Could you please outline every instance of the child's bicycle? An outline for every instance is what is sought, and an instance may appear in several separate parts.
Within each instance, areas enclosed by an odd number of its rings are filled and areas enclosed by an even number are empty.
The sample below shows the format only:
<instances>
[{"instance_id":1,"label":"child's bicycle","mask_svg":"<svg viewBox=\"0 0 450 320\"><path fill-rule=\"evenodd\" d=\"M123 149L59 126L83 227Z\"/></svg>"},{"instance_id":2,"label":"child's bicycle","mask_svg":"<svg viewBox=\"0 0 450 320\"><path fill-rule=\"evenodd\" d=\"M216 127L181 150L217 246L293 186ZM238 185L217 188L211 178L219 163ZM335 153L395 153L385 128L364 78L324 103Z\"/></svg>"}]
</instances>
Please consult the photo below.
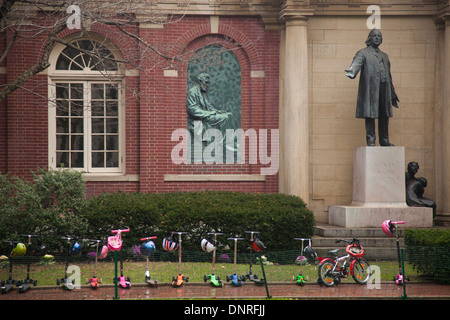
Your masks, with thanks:
<instances>
[{"instance_id":1,"label":"child's bicycle","mask_svg":"<svg viewBox=\"0 0 450 320\"><path fill-rule=\"evenodd\" d=\"M363 258L364 250L357 238L353 238L351 241L343 239L336 240L336 244L342 241L349 243L346 248L347 255L337 258L339 249L330 250L329 252L334 258L319 258L318 277L319 275L318 284L323 286L330 287L339 284L342 278L347 278L350 272L355 282L359 284L366 284L369 278L370 274L368 273L369 263Z\"/></svg>"}]
</instances>

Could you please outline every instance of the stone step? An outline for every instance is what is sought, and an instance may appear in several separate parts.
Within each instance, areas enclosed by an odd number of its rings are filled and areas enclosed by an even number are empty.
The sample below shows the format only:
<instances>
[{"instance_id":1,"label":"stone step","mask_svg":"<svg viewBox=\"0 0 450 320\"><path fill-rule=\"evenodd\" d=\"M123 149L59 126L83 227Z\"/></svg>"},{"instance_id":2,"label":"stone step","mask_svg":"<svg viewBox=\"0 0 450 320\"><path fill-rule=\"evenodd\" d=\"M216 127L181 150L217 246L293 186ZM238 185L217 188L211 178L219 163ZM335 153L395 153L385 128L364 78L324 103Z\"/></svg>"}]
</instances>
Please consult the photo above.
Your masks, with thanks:
<instances>
[{"instance_id":1,"label":"stone step","mask_svg":"<svg viewBox=\"0 0 450 320\"><path fill-rule=\"evenodd\" d=\"M370 237L376 237L387 238L387 237L382 230L381 224L379 228L350 228L325 224L318 223L315 228L315 235L324 237L347 238L351 238L355 237L359 238ZM398 228L399 236L400 238L402 235L402 230L403 226Z\"/></svg>"},{"instance_id":2,"label":"stone step","mask_svg":"<svg viewBox=\"0 0 450 320\"><path fill-rule=\"evenodd\" d=\"M434 222L436 226L439 226L450 227L450 214L448 213L442 213L444 214L439 214L434 218Z\"/></svg>"},{"instance_id":3,"label":"stone step","mask_svg":"<svg viewBox=\"0 0 450 320\"><path fill-rule=\"evenodd\" d=\"M382 230L381 226L378 228L349 228L318 223L315 228L315 234L312 240L312 246L313 248L319 256L329 256L328 251L330 250L340 248L339 255L345 255L346 244L344 242L336 243L336 239L343 239L350 240L355 237L359 239L365 250L364 257L369 261L373 261L388 260L397 261L398 257L396 237L388 237ZM399 240L400 248L404 248L404 241L402 237L402 230L403 226L398 228L399 236ZM404 257L406 260L406 253L404 253Z\"/></svg>"},{"instance_id":4,"label":"stone step","mask_svg":"<svg viewBox=\"0 0 450 320\"><path fill-rule=\"evenodd\" d=\"M360 241L363 247L381 247L390 248L395 247L396 249L397 243L396 238L389 238L384 235L384 238L372 237L357 237ZM337 237L326 237L314 236L312 239L312 246L319 247L326 247L345 248L347 244L343 242L337 243L336 244L336 240L341 239ZM399 238L400 247L404 245L404 238ZM352 238L344 237L345 240L350 240Z\"/></svg>"},{"instance_id":5,"label":"stone step","mask_svg":"<svg viewBox=\"0 0 450 320\"><path fill-rule=\"evenodd\" d=\"M364 247L364 257L367 261L371 262L382 261L397 261L398 257L397 248L389 247ZM319 257L329 257L328 251L332 249L336 249L338 247L332 247L328 248L324 247L313 247L314 251L316 252ZM338 251L338 256L342 256L346 254L345 252L345 248L341 248L343 249ZM406 250L404 252L404 259L407 260ZM400 247L404 250L405 248Z\"/></svg>"}]
</instances>

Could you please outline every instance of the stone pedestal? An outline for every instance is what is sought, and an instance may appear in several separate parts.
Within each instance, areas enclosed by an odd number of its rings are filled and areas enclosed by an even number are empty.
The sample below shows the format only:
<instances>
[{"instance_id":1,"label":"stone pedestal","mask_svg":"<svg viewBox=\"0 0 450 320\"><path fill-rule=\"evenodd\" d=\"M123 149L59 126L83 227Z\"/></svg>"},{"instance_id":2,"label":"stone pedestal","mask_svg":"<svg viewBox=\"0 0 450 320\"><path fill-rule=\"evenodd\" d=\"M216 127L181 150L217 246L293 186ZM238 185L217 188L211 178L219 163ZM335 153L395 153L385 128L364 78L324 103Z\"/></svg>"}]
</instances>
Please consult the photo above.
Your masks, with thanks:
<instances>
[{"instance_id":1,"label":"stone pedestal","mask_svg":"<svg viewBox=\"0 0 450 320\"><path fill-rule=\"evenodd\" d=\"M432 208L418 207L408 207L406 203L405 182L405 166L404 147L360 147L355 150L353 177L353 196L352 203L347 206L329 206L329 224L347 227L381 227L382 222L387 219L395 221L404 220L407 227L433 227Z\"/></svg>"}]
</instances>

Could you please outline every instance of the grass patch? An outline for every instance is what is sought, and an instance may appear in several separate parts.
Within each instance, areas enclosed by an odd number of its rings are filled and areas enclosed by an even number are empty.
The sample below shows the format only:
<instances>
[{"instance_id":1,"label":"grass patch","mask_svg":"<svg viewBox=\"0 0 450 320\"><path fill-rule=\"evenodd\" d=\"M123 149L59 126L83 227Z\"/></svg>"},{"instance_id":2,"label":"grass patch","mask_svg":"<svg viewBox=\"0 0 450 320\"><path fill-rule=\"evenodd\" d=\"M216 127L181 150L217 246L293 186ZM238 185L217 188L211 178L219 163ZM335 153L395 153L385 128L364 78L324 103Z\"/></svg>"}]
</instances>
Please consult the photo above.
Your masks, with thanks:
<instances>
[{"instance_id":1,"label":"grass patch","mask_svg":"<svg viewBox=\"0 0 450 320\"><path fill-rule=\"evenodd\" d=\"M56 280L64 277L65 262L58 262L52 265L47 265L43 266L35 264L31 264L31 279L38 279L38 286L47 286L56 285ZM301 268L297 265L278 265L265 265L264 268L268 282L294 282L293 277L299 274ZM178 262L149 262L149 268L150 276L161 283L170 283L173 275L178 274ZM189 276L189 282L203 282L203 276L212 273L212 264L207 262L183 262L181 268L184 275ZM144 283L144 274L146 267L146 261L124 261L124 276L129 276L132 283ZM113 284L114 273L115 269L114 262L108 261L102 261L97 264L97 277L102 279L103 284ZM395 262L386 262L378 261L370 264L380 267L382 281L392 281L394 275L398 274L398 264ZM70 264L80 267L81 275L81 285L84 285L87 280L93 275L94 269L94 263L90 263L79 261L75 261ZM234 273L234 268L232 263L216 263L215 268L215 274L220 277L226 284L226 276ZM318 273L317 268L310 264L303 267L302 273L306 276L309 283L315 283L318 277ZM21 280L26 278L26 265L14 265L12 276L14 280ZM405 264L405 273L409 276L411 281L416 281L420 280L419 276L412 266ZM236 268L238 276L249 272L249 264L237 264ZM260 264L253 264L253 274L257 274L261 279L262 273ZM0 271L0 280L8 280L8 268L2 268ZM348 279L343 279L343 283L348 282L352 284L353 280L350 275ZM118 272L120 276L120 268Z\"/></svg>"}]
</instances>

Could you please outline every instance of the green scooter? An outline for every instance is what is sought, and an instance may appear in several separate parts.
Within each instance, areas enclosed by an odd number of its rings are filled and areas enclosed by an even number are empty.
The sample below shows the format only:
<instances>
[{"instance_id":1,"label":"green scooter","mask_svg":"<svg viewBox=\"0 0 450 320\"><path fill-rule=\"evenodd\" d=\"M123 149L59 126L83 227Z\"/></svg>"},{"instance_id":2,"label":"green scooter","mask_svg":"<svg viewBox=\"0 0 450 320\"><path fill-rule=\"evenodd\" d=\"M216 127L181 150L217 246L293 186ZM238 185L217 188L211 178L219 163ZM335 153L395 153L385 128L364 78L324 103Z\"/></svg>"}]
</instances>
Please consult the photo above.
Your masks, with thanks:
<instances>
[{"instance_id":1,"label":"green scooter","mask_svg":"<svg viewBox=\"0 0 450 320\"><path fill-rule=\"evenodd\" d=\"M212 273L209 275L205 275L204 278L204 282L206 282L210 279L210 284L214 287L223 287L223 283L220 277L216 277L215 272L215 261L216 251L217 235L223 235L223 233L217 233L213 232L215 233L208 233L208 235L214 235L214 239L212 243L205 239L201 240L201 245L202 249L206 252L213 252L212 269Z\"/></svg>"},{"instance_id":2,"label":"green scooter","mask_svg":"<svg viewBox=\"0 0 450 320\"><path fill-rule=\"evenodd\" d=\"M30 279L30 269L32 252L31 249L31 238L34 237L39 237L36 235L21 235L23 236L27 236L28 238L28 250L29 254L27 255L29 256L24 259L28 258L27 269L27 275L25 280L20 280L17 282L18 292L23 293L29 290L31 286L31 285L36 286L37 284L37 280L35 279Z\"/></svg>"},{"instance_id":3,"label":"green scooter","mask_svg":"<svg viewBox=\"0 0 450 320\"><path fill-rule=\"evenodd\" d=\"M294 278L297 284L301 286L302 286L305 284L306 278L302 273L302 267L306 258L303 256L304 252L304 241L308 240L309 242L309 248L311 245L311 239L309 238L294 238L294 240L295 240L301 241L301 255L299 256L300 258L300 273Z\"/></svg>"},{"instance_id":4,"label":"green scooter","mask_svg":"<svg viewBox=\"0 0 450 320\"><path fill-rule=\"evenodd\" d=\"M12 278L13 262L12 263L13 257L24 256L26 253L26 246L22 243L18 241L4 241L4 243L9 243L12 249L10 254L9 261L9 275L8 279L4 281L2 279L1 284L1 293L4 294L9 293L13 288L16 284L17 282L16 280Z\"/></svg>"}]
</instances>

